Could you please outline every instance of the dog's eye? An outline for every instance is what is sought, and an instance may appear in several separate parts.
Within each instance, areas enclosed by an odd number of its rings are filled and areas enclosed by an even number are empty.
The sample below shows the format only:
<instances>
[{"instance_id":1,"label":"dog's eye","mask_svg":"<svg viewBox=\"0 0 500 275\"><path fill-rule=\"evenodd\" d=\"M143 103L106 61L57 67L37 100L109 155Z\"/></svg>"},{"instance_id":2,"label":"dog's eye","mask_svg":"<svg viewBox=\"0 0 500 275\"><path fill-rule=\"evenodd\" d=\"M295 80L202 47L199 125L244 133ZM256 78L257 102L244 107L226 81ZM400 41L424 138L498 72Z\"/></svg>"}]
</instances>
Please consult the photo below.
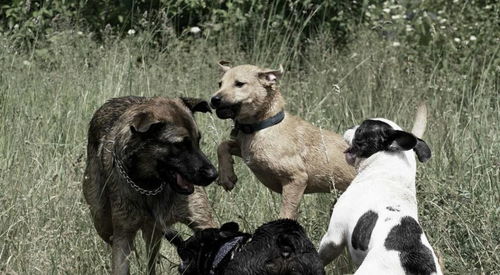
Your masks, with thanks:
<instances>
[{"instance_id":1,"label":"dog's eye","mask_svg":"<svg viewBox=\"0 0 500 275\"><path fill-rule=\"evenodd\" d=\"M179 141L174 143L174 145L178 147L182 147L186 148L190 146L191 144L191 142L189 138L188 137L184 137L183 139Z\"/></svg>"},{"instance_id":2,"label":"dog's eye","mask_svg":"<svg viewBox=\"0 0 500 275\"><path fill-rule=\"evenodd\" d=\"M219 89L222 85L222 82L220 80L218 83Z\"/></svg>"},{"instance_id":3,"label":"dog's eye","mask_svg":"<svg viewBox=\"0 0 500 275\"><path fill-rule=\"evenodd\" d=\"M235 86L239 88L240 88L246 84L244 83L239 81L235 81Z\"/></svg>"},{"instance_id":4,"label":"dog's eye","mask_svg":"<svg viewBox=\"0 0 500 275\"><path fill-rule=\"evenodd\" d=\"M191 141L190 139L186 137L186 138L183 139L182 144L185 146L189 146L191 145Z\"/></svg>"}]
</instances>

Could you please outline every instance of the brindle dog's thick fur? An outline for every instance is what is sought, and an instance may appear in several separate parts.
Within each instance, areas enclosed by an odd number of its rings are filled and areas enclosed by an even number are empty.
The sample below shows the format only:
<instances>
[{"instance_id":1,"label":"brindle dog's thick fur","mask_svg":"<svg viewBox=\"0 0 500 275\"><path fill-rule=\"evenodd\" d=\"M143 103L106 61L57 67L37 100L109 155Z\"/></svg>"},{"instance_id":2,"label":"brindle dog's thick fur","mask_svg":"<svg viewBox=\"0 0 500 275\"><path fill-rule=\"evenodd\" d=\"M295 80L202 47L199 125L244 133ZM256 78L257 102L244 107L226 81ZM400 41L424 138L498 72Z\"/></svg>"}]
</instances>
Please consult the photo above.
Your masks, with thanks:
<instances>
[{"instance_id":1,"label":"brindle dog's thick fur","mask_svg":"<svg viewBox=\"0 0 500 275\"><path fill-rule=\"evenodd\" d=\"M202 229L216 226L206 194L202 187L212 182L217 176L216 170L199 148L200 135L193 117L195 111L209 112L209 105L204 101L193 99L169 99L161 97L149 98L132 96L111 99L96 111L91 121L88 134L87 165L83 182L83 192L90 209L95 228L104 241L112 245L112 266L113 274L129 274L128 256L131 251L136 233L140 229L146 244L149 258L148 274L155 274L155 262L163 234L167 227L178 221L187 224L193 229ZM144 195L131 186L131 181L142 189L152 191L163 185L163 189L156 195Z\"/></svg>"},{"instance_id":2,"label":"brindle dog's thick fur","mask_svg":"<svg viewBox=\"0 0 500 275\"><path fill-rule=\"evenodd\" d=\"M299 203L304 193L325 192L330 192L334 185L336 189L345 190L354 177L355 173L354 169L347 164L342 153L347 149L347 144L340 135L314 126L298 117L285 112L285 118L281 123L250 134L240 132L233 139L222 142L218 148L219 172L219 183L229 190L233 188L237 180L233 167L233 155L241 157L247 165L261 182L270 189L283 195L283 201L279 217L297 219ZM242 65L231 68L224 63L220 63L224 73L220 83L220 88L211 99L211 104L215 108L218 117L224 119L232 119L241 124L250 124L263 121L274 116L284 109L284 100L277 86L277 82L282 72L277 70L264 69L251 65Z\"/></svg>"}]
</instances>

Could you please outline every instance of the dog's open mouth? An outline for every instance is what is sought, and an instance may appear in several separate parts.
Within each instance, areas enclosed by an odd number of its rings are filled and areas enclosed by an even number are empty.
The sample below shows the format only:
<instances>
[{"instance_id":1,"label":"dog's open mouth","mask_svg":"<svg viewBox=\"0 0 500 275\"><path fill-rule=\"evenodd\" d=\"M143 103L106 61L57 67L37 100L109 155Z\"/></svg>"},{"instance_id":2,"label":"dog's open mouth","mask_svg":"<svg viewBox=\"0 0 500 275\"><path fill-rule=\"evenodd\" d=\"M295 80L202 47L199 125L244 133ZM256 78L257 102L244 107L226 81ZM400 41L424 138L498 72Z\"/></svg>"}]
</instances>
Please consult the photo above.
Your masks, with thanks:
<instances>
[{"instance_id":1,"label":"dog's open mouth","mask_svg":"<svg viewBox=\"0 0 500 275\"><path fill-rule=\"evenodd\" d=\"M175 179L173 183L171 185L174 191L178 193L188 195L193 193L194 191L194 184L188 180L179 173L175 171Z\"/></svg>"},{"instance_id":2,"label":"dog's open mouth","mask_svg":"<svg viewBox=\"0 0 500 275\"><path fill-rule=\"evenodd\" d=\"M240 104L233 104L235 105L231 105L221 106L217 108L216 109L216 113L219 118L224 119L234 119L236 116L240 108Z\"/></svg>"}]
</instances>

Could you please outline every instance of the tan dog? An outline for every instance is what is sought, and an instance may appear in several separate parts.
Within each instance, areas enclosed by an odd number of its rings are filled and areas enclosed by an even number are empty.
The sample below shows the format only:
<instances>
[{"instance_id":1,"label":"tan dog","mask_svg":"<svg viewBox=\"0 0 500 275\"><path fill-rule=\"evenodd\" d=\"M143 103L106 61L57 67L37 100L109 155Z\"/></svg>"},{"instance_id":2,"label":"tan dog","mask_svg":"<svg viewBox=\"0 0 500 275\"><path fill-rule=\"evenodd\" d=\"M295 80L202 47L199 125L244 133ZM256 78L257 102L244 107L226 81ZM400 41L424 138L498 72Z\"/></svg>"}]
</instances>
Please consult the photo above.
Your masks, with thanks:
<instances>
[{"instance_id":1,"label":"tan dog","mask_svg":"<svg viewBox=\"0 0 500 275\"><path fill-rule=\"evenodd\" d=\"M111 99L95 112L89 126L87 154L87 165L83 182L83 191L85 199L89 206L95 228L102 239L112 245L112 274L129 274L128 257L133 247L133 242L136 234L140 229L146 244L149 258L148 267L148 274L154 274L156 259L163 235L169 226L176 222L182 222L194 229L202 229L218 226L213 220L210 206L205 192L202 187L211 183L217 176L216 170L199 148L200 135L192 114L197 111L205 112L209 111L208 102L196 99L169 99L161 97L150 98L129 96Z\"/></svg>"},{"instance_id":2,"label":"tan dog","mask_svg":"<svg viewBox=\"0 0 500 275\"><path fill-rule=\"evenodd\" d=\"M235 129L232 134L233 138L221 143L218 148L219 174L219 183L229 190L233 189L237 179L233 167L232 155L241 157L247 165L261 182L270 189L283 195L283 199L279 217L297 219L299 203L304 193L329 192L335 187L340 190L345 190L355 175L354 169L346 163L343 153L348 146L340 135L316 127L298 117L284 111L284 100L277 86L277 81L282 74L282 70L269 70L250 65L243 65L231 68L224 62L219 63L224 73L219 83L220 88L211 99L211 104L216 110L217 116L222 119L233 119L235 123Z\"/></svg>"}]
</instances>

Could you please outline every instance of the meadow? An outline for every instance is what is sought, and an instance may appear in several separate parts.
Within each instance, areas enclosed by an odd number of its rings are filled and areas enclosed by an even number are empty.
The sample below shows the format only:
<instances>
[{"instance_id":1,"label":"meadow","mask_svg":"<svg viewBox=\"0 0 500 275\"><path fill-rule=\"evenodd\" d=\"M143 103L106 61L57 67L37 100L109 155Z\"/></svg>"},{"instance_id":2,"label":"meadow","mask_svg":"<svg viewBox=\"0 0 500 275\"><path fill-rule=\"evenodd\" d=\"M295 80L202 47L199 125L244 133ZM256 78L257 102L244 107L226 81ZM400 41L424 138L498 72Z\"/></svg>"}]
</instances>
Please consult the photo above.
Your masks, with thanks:
<instances>
[{"instance_id":1,"label":"meadow","mask_svg":"<svg viewBox=\"0 0 500 275\"><path fill-rule=\"evenodd\" d=\"M408 58L405 48L368 31L360 31L348 47L338 50L333 47L334 41L328 34L319 34L301 46L301 58L291 58L289 54L262 47L254 51L242 51L236 39L229 38L216 44L201 37L189 37L160 49L150 46L147 33L137 33L121 38L111 36L102 43L97 42L84 32L63 30L54 34L44 47L26 51L18 50L8 35L0 35L0 274L106 274L110 272L110 249L96 234L81 192L81 182L85 163L86 133L89 121L94 111L109 98L127 95L176 97L188 96L208 99L216 89L220 74L216 62L222 59L238 64L250 63L273 69L284 63L285 73L280 86L287 103L287 110L322 128L340 132L370 117L386 117L409 129L418 103L425 99L429 109L428 127L424 138L432 149L433 157L428 163L418 165L417 182L420 221L430 241L442 257L446 274L500 274L500 186L499 182L500 158L499 47L470 56L456 63L439 56L422 62L417 58ZM206 188L219 223L236 220L245 231L252 231L263 223L277 218L281 198L264 187L240 161L236 159L239 181L233 192L226 192L215 183ZM300 221L316 246L326 230L331 207L339 193L306 195L300 207ZM216 163L215 149L218 143L228 137L232 122L219 120L214 114L197 114L196 118L203 133L202 148L212 161ZM171 246L164 241L161 252L160 268L161 274L176 274L177 257ZM145 253L141 238L136 238L137 252L132 255L132 274L145 271ZM344 274L355 270L346 253L328 267L328 274ZM178 225L184 237L189 236L189 230Z\"/></svg>"}]
</instances>

